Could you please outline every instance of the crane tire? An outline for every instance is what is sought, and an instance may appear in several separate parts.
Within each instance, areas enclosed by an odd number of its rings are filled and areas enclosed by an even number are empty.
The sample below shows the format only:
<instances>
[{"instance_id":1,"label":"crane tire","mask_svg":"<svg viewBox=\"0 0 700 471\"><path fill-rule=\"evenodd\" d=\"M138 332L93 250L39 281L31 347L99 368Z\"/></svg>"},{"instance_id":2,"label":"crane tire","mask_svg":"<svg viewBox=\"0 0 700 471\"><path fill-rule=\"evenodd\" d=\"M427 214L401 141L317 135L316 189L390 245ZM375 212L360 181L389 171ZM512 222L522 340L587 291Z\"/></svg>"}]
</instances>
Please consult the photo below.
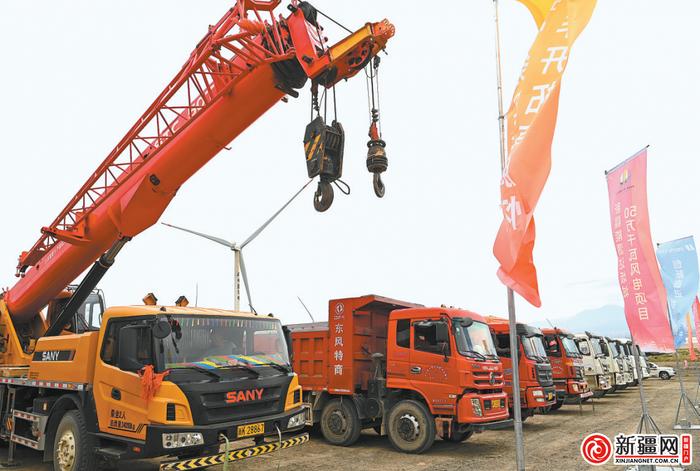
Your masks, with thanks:
<instances>
[{"instance_id":1,"label":"crane tire","mask_svg":"<svg viewBox=\"0 0 700 471\"><path fill-rule=\"evenodd\" d=\"M69 410L62 417L57 428L54 440L53 455L53 467L54 471L79 471L96 469L96 458L94 442L94 438L88 433L85 421L80 411L76 410Z\"/></svg>"}]
</instances>

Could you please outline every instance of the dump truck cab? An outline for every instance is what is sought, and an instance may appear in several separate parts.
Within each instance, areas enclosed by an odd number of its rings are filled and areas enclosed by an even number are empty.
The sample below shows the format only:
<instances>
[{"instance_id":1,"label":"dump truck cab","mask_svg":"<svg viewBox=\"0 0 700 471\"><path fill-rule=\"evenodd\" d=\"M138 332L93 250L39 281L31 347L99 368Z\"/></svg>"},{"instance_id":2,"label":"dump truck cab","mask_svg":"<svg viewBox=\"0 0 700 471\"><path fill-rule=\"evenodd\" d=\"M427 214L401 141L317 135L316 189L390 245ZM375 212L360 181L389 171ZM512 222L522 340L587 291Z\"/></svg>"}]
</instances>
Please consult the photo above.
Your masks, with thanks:
<instances>
[{"instance_id":1,"label":"dump truck cab","mask_svg":"<svg viewBox=\"0 0 700 471\"><path fill-rule=\"evenodd\" d=\"M59 336L39 338L26 366L2 367L1 387L4 413L0 433L14 442L40 450L61 469L74 469L65 465L94 464L88 453L112 463L123 459L165 457L164 467L188 469L224 462L220 447L243 438L254 438L260 446L266 437L274 437L278 443L281 434L301 430L310 419L310 411L302 402L298 378L292 371L281 323L275 317L215 309L146 305L108 308L102 315L100 328L81 322L82 333L64 332ZM308 435L290 438L289 446L307 441ZM4 310L1 325L6 328L8 319Z\"/></svg>"},{"instance_id":2,"label":"dump truck cab","mask_svg":"<svg viewBox=\"0 0 700 471\"><path fill-rule=\"evenodd\" d=\"M437 435L446 440L464 441L475 432L508 425L507 395L503 391L504 382L503 369L496 352L488 327L480 315L466 310L445 307L433 308L373 295L354 298L337 299L329 301L329 322L288 325L293 342L293 363L304 392L304 401L312 404L314 421L318 423L326 440L335 445L348 446L356 441L362 429L373 428L382 435L386 434L394 447L406 453L421 453L431 446Z\"/></svg>"},{"instance_id":3,"label":"dump truck cab","mask_svg":"<svg viewBox=\"0 0 700 471\"><path fill-rule=\"evenodd\" d=\"M614 355L616 355L606 337L588 333L591 340L595 345L596 342L599 346L603 354L602 360L607 364L611 379L611 392L614 392L626 386L626 382L621 371L621 367Z\"/></svg>"},{"instance_id":4,"label":"dump truck cab","mask_svg":"<svg viewBox=\"0 0 700 471\"><path fill-rule=\"evenodd\" d=\"M522 418L531 417L536 412L545 412L556 404L556 390L553 378L552 367L549 362L543 341L543 332L538 328L521 323L516 323L516 330L518 337L518 347L521 401ZM499 356L504 365L506 382L505 389L509 396L511 411L514 406L513 397L512 361L508 320L492 316L487 316L486 320L493 335Z\"/></svg>"},{"instance_id":5,"label":"dump truck cab","mask_svg":"<svg viewBox=\"0 0 700 471\"><path fill-rule=\"evenodd\" d=\"M574 401L580 401L591 397L593 393L585 378L583 356L579 350L572 333L558 328L546 328L542 330L544 337L545 348L552 368L553 377L556 389L557 401L552 407L553 410L559 409L567 400Z\"/></svg>"},{"instance_id":6,"label":"dump truck cab","mask_svg":"<svg viewBox=\"0 0 700 471\"><path fill-rule=\"evenodd\" d=\"M577 346L583 357L584 371L588 385L594 391L594 397L601 397L611 390L612 386L612 380L610 370L602 348L600 342L596 339L591 339L587 333L583 333L574 335Z\"/></svg>"},{"instance_id":7,"label":"dump truck cab","mask_svg":"<svg viewBox=\"0 0 700 471\"><path fill-rule=\"evenodd\" d=\"M631 348L636 348L637 350L640 361L642 374L642 380L647 379L651 376L649 364L648 360L646 356L646 353L642 351L638 345L633 344Z\"/></svg>"},{"instance_id":8,"label":"dump truck cab","mask_svg":"<svg viewBox=\"0 0 700 471\"><path fill-rule=\"evenodd\" d=\"M606 339L614 352L615 357L621 372L623 384L620 389L624 389L629 386L633 386L635 376L633 372L632 362L626 350L623 342L618 339L606 338Z\"/></svg>"}]
</instances>

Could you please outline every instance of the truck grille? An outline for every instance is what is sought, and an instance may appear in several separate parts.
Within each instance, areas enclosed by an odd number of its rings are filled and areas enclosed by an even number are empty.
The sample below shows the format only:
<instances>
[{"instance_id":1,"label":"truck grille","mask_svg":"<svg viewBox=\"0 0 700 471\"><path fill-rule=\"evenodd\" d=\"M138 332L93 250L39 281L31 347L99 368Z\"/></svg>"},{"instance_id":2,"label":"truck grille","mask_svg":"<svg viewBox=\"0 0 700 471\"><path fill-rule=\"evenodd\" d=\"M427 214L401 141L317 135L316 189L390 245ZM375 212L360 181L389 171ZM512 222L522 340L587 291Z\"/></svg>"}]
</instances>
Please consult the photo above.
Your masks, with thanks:
<instances>
[{"instance_id":1,"label":"truck grille","mask_svg":"<svg viewBox=\"0 0 700 471\"><path fill-rule=\"evenodd\" d=\"M248 379L205 383L184 383L179 385L187 397L192 412L195 425L205 425L243 420L250 418L258 418L283 412L283 410L288 389L292 377L285 375L280 375L268 378ZM244 400L232 402L242 390ZM258 393L246 395L246 391L261 391L260 398L256 398Z\"/></svg>"},{"instance_id":2,"label":"truck grille","mask_svg":"<svg viewBox=\"0 0 700 471\"><path fill-rule=\"evenodd\" d=\"M583 380L584 378L584 368L579 366L576 366L575 369L575 379L578 380Z\"/></svg>"},{"instance_id":3,"label":"truck grille","mask_svg":"<svg viewBox=\"0 0 700 471\"><path fill-rule=\"evenodd\" d=\"M546 364L538 364L535 366L537 379L541 386L551 386L554 384L553 381L552 369L550 365Z\"/></svg>"},{"instance_id":4,"label":"truck grille","mask_svg":"<svg viewBox=\"0 0 700 471\"><path fill-rule=\"evenodd\" d=\"M474 371L473 373L475 385L480 386L492 387L499 388L504 385L504 380L503 373L501 372Z\"/></svg>"}]
</instances>

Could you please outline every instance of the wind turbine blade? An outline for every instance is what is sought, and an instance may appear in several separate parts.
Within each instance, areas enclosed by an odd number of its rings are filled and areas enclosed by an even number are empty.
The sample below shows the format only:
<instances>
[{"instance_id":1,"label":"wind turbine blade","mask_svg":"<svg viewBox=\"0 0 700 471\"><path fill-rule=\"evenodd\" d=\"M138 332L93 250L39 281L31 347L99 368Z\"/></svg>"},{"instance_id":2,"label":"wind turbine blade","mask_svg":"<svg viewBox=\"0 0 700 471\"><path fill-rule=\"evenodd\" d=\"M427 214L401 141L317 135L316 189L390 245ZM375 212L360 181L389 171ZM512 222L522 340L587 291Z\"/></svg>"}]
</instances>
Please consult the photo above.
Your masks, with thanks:
<instances>
[{"instance_id":1,"label":"wind turbine blade","mask_svg":"<svg viewBox=\"0 0 700 471\"><path fill-rule=\"evenodd\" d=\"M310 311L302 300L298 295L297 297L299 301L302 305L311 319L314 324L315 322L315 320Z\"/></svg>"},{"instance_id":2,"label":"wind turbine blade","mask_svg":"<svg viewBox=\"0 0 700 471\"><path fill-rule=\"evenodd\" d=\"M270 217L267 221L254 232L241 244L240 248L242 249L253 240L290 204L313 180L310 180L300 188L281 208Z\"/></svg>"},{"instance_id":3,"label":"wind turbine blade","mask_svg":"<svg viewBox=\"0 0 700 471\"><path fill-rule=\"evenodd\" d=\"M207 239L225 246L232 249L236 246L233 243L220 238L202 233L197 232L192 230L162 222L163 225L176 229L196 235Z\"/></svg>"},{"instance_id":4,"label":"wind turbine blade","mask_svg":"<svg viewBox=\"0 0 700 471\"><path fill-rule=\"evenodd\" d=\"M252 305L252 302L247 274L247 273L244 261L243 252L239 250L240 260L240 267L246 293L248 301L248 304L252 312L256 312Z\"/></svg>"}]
</instances>

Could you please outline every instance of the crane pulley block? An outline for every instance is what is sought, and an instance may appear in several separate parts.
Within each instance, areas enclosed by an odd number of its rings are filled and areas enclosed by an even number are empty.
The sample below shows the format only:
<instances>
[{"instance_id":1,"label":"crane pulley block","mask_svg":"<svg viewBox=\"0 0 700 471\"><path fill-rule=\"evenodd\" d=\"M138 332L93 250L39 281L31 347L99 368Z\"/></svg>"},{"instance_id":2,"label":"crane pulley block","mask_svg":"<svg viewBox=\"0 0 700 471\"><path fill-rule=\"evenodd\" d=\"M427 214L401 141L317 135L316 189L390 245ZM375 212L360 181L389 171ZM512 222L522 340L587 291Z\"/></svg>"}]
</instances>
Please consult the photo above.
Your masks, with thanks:
<instances>
[{"instance_id":1,"label":"crane pulley block","mask_svg":"<svg viewBox=\"0 0 700 471\"><path fill-rule=\"evenodd\" d=\"M304 144L308 175L310 179L320 175L321 179L330 183L342 176L343 156L345 134L342 126L339 122L334 120L331 125L327 125L322 117L318 116L307 125L304 137Z\"/></svg>"},{"instance_id":2,"label":"crane pulley block","mask_svg":"<svg viewBox=\"0 0 700 471\"><path fill-rule=\"evenodd\" d=\"M327 210L332 204L334 195L331 184L342 176L343 158L345 134L342 125L334 119L331 125L326 124L323 117L319 115L307 125L304 137L304 144L307 168L309 178L320 177L317 189L314 196L314 206L317 211L322 212Z\"/></svg>"}]
</instances>

